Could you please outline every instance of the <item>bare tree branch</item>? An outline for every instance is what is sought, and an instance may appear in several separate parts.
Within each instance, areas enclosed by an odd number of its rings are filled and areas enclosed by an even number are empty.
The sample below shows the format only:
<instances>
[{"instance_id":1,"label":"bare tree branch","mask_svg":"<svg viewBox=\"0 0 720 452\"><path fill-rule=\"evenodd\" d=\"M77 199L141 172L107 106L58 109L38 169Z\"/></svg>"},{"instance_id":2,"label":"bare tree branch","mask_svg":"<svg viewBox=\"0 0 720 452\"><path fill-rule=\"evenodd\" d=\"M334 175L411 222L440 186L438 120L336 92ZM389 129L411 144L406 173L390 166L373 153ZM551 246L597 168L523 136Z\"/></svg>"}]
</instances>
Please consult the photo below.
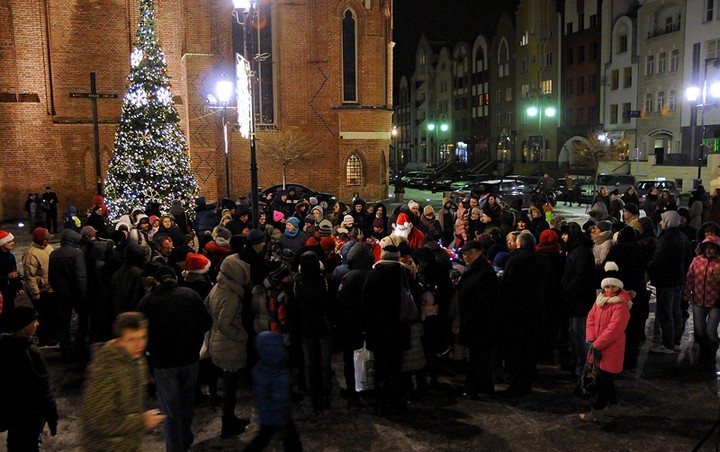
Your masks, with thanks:
<instances>
[{"instance_id":1,"label":"bare tree branch","mask_svg":"<svg viewBox=\"0 0 720 452\"><path fill-rule=\"evenodd\" d=\"M324 156L323 150L305 133L291 129L283 129L279 130L258 132L257 139L260 153L264 159L268 159L278 163L282 166L282 172L283 184L285 184L286 178L286 171L288 166L314 161Z\"/></svg>"}]
</instances>

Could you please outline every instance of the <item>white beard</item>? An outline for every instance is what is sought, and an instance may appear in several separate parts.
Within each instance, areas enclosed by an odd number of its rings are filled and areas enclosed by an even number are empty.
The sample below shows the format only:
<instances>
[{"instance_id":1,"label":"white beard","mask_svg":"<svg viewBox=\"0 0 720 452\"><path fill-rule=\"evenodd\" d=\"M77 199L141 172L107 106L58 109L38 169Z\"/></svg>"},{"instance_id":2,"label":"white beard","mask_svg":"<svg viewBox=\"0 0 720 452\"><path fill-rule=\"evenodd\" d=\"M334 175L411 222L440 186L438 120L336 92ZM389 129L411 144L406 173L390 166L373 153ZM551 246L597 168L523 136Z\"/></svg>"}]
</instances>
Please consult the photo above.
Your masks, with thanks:
<instances>
[{"instance_id":1,"label":"white beard","mask_svg":"<svg viewBox=\"0 0 720 452\"><path fill-rule=\"evenodd\" d=\"M411 223L407 225L410 226L405 229L400 229L396 224L391 235L402 237L402 238L407 239L412 228L412 227Z\"/></svg>"}]
</instances>

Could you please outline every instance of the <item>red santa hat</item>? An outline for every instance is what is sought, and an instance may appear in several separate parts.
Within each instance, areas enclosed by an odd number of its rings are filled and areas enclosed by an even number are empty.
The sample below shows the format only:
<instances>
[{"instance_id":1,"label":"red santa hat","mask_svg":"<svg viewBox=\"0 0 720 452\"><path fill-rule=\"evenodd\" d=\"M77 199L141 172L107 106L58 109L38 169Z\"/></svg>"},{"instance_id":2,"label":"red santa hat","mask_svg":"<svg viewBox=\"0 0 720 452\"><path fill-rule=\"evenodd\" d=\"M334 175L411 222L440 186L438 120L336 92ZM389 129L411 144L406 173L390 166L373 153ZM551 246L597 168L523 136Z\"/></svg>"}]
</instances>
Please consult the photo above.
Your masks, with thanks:
<instances>
[{"instance_id":1,"label":"red santa hat","mask_svg":"<svg viewBox=\"0 0 720 452\"><path fill-rule=\"evenodd\" d=\"M201 254L197 253L187 253L185 261L185 271L190 272L200 273L204 273L208 271L210 267L210 260Z\"/></svg>"},{"instance_id":2,"label":"red santa hat","mask_svg":"<svg viewBox=\"0 0 720 452\"><path fill-rule=\"evenodd\" d=\"M398 230L403 231L407 231L412 228L412 222L410 221L408 216L404 213L400 213L397 218L396 227Z\"/></svg>"},{"instance_id":3,"label":"red santa hat","mask_svg":"<svg viewBox=\"0 0 720 452\"><path fill-rule=\"evenodd\" d=\"M8 232L4 230L0 230L0 246L4 245L14 240L14 238L13 234Z\"/></svg>"}]
</instances>

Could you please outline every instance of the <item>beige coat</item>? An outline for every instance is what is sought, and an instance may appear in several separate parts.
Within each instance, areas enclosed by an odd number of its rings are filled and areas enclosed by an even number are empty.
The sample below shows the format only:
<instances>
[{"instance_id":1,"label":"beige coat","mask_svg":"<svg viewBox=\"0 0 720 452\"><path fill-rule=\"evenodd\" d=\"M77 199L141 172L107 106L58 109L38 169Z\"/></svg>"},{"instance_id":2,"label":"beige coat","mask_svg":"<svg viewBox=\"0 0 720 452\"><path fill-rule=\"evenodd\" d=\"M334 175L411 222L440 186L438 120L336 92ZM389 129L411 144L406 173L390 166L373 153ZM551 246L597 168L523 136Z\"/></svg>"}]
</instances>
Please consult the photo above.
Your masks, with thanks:
<instances>
[{"instance_id":1,"label":"beige coat","mask_svg":"<svg viewBox=\"0 0 720 452\"><path fill-rule=\"evenodd\" d=\"M221 265L216 284L206 298L205 303L213 319L213 324L210 335L209 350L213 363L224 370L237 370L247 367L247 355L246 350L248 335L241 323L241 309L245 294L245 287L250 284L250 268L249 264L241 260L237 254L232 254L224 259Z\"/></svg>"},{"instance_id":2,"label":"beige coat","mask_svg":"<svg viewBox=\"0 0 720 452\"><path fill-rule=\"evenodd\" d=\"M30 298L43 292L52 292L48 277L49 256L53 249L48 245L43 247L33 242L22 259L26 291L27 291Z\"/></svg>"}]
</instances>

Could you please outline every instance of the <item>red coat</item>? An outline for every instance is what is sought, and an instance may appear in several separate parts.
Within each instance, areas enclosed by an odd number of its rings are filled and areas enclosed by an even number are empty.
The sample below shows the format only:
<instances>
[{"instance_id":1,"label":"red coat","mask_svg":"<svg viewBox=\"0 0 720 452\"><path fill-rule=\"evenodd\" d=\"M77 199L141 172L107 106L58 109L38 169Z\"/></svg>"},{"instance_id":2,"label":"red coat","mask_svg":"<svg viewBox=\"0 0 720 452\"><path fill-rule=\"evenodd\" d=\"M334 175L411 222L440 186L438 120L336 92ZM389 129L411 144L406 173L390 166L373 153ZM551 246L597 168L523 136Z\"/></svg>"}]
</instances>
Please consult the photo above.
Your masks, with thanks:
<instances>
[{"instance_id":1,"label":"red coat","mask_svg":"<svg viewBox=\"0 0 720 452\"><path fill-rule=\"evenodd\" d=\"M631 295L622 289L617 295L608 297L603 293L599 294L588 315L586 325L586 340L593 343L593 347L603 353L599 364L601 369L610 373L621 373L623 368L625 345L625 330L630 317Z\"/></svg>"}]
</instances>

